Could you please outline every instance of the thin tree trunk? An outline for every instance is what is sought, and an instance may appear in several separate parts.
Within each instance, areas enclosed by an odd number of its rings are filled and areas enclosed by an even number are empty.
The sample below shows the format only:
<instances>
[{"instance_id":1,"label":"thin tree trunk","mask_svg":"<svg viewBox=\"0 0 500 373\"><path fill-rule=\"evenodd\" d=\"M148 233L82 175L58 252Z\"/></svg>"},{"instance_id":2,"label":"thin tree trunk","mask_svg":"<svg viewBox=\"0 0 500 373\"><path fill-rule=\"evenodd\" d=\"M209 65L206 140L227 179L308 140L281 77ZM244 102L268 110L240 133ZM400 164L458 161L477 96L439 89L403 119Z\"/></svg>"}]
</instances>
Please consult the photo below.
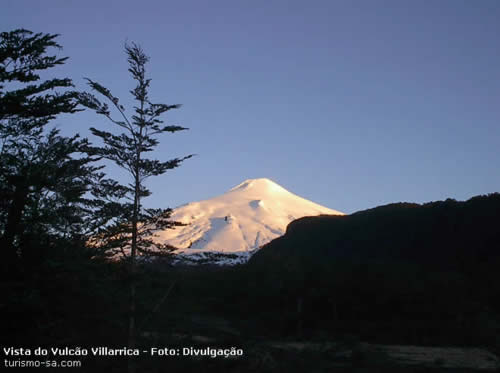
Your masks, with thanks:
<instances>
[{"instance_id":1,"label":"thin tree trunk","mask_svg":"<svg viewBox=\"0 0 500 373\"><path fill-rule=\"evenodd\" d=\"M129 348L134 349L136 345L136 327L135 323L136 303L136 261L137 249L138 227L138 223L140 208L140 197L141 189L140 168L142 144L142 135L143 127L140 126L138 137L134 136L136 143L136 156L134 168L134 179L135 183L134 200L134 206L132 222L132 236L131 259L131 275L130 290L129 341ZM132 356L129 358L128 373L136 373L135 364ZM141 123L144 123L143 113L144 103L144 99L141 99L140 105L141 109L140 119Z\"/></svg>"},{"instance_id":2,"label":"thin tree trunk","mask_svg":"<svg viewBox=\"0 0 500 373\"><path fill-rule=\"evenodd\" d=\"M129 312L129 320L128 343L128 348L133 349L135 348L135 330L136 332L135 323L136 293L135 270L135 266L132 262L131 269L130 297ZM130 356L128 362L128 373L135 373L136 369L135 368L135 363L133 360L133 356Z\"/></svg>"},{"instance_id":3,"label":"thin tree trunk","mask_svg":"<svg viewBox=\"0 0 500 373\"><path fill-rule=\"evenodd\" d=\"M137 244L138 214L140 206L140 190L139 167L140 153L137 156L137 166L135 172L135 191L132 222L132 239L130 259L131 260L130 267L130 292L129 315L128 346L129 349L134 349L136 345L136 341L135 337L136 333L135 319L136 307L136 266ZM136 371L132 355L128 361L128 373L135 373Z\"/></svg>"}]
</instances>

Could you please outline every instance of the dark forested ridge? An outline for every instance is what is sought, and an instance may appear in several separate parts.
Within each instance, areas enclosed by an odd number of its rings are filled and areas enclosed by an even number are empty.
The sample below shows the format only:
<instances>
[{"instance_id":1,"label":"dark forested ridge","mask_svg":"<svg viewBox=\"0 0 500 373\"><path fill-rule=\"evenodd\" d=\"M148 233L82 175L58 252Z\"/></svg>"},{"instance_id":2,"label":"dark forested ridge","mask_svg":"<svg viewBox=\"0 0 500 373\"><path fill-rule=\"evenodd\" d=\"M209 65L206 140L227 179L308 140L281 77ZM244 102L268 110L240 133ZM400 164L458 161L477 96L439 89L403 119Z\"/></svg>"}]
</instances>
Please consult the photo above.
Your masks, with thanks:
<instances>
[{"instance_id":1,"label":"dark forested ridge","mask_svg":"<svg viewBox=\"0 0 500 373\"><path fill-rule=\"evenodd\" d=\"M253 264L281 265L297 256L305 259L309 257L321 261L343 258L367 260L403 261L420 264L428 268L455 270L464 270L474 264L487 263L500 255L500 194L495 193L485 196L474 197L465 202L460 202L450 199L443 201L427 203L422 205L410 203L397 203L386 205L344 216L329 216L307 217L296 220L289 225L284 236L268 244L252 258Z\"/></svg>"},{"instance_id":2,"label":"dark forested ridge","mask_svg":"<svg viewBox=\"0 0 500 373\"><path fill-rule=\"evenodd\" d=\"M500 193L478 196L464 202L450 200L423 204L395 203L344 216L305 217L290 224L285 235L269 243L251 258L249 265L261 286L290 308L297 302L301 303L301 323L295 326L311 332L321 330L336 334L346 332L360 335L365 339L386 343L471 345L478 344L498 344L500 300L500 283L498 273L500 261Z\"/></svg>"}]
</instances>

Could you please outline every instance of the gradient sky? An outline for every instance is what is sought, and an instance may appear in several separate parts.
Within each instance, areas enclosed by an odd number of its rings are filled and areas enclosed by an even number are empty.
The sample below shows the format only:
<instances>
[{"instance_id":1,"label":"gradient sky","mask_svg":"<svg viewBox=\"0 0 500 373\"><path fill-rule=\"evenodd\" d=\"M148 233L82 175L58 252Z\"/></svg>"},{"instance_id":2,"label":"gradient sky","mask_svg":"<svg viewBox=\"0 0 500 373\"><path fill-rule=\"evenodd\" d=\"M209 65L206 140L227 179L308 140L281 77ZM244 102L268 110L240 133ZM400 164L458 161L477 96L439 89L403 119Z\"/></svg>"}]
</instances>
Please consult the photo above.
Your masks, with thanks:
<instances>
[{"instance_id":1,"label":"gradient sky","mask_svg":"<svg viewBox=\"0 0 500 373\"><path fill-rule=\"evenodd\" d=\"M145 201L147 206L170 207L220 194L248 178L268 177L296 194L331 208L349 213L387 203L400 201L425 202L448 198L467 199L474 195L500 191L500 0L370 1L128 1L15 0L3 2L0 17L1 31L23 27L36 32L60 33L61 56L70 56L67 64L52 72L59 77L71 77L78 89L85 89L83 77L89 77L106 86L125 103L130 103L128 90L134 86L128 74L123 45L126 40L138 42L151 58L147 72L152 81L150 96L154 102L183 103L183 107L165 118L167 123L187 126L191 131L163 136L157 155L164 160L191 153L199 155L185 162L183 166L150 181L153 195ZM78 133L89 137L88 126L112 129L108 122L89 111L77 115L58 118L54 123L66 134Z\"/></svg>"}]
</instances>

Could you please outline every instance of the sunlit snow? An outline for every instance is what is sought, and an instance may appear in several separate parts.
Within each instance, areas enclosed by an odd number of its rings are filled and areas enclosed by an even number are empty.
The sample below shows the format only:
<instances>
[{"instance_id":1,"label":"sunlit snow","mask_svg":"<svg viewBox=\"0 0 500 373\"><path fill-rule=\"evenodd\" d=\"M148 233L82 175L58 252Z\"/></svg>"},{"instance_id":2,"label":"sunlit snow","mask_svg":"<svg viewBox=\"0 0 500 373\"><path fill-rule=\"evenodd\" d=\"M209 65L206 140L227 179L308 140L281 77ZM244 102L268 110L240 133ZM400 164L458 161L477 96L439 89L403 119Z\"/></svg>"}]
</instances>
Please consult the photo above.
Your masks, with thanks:
<instances>
[{"instance_id":1,"label":"sunlit snow","mask_svg":"<svg viewBox=\"0 0 500 373\"><path fill-rule=\"evenodd\" d=\"M162 243L168 243L180 249L178 253L182 255L195 254L199 256L204 253L216 252L223 253L234 253L242 257L248 257L250 253L272 240L284 234L287 226L290 222L301 217L325 214L342 214L341 212L327 208L293 194L271 180L264 178L247 180L219 196L206 200L187 204L175 209L172 215L172 220L183 222L189 225L156 233L157 240Z\"/></svg>"}]
</instances>

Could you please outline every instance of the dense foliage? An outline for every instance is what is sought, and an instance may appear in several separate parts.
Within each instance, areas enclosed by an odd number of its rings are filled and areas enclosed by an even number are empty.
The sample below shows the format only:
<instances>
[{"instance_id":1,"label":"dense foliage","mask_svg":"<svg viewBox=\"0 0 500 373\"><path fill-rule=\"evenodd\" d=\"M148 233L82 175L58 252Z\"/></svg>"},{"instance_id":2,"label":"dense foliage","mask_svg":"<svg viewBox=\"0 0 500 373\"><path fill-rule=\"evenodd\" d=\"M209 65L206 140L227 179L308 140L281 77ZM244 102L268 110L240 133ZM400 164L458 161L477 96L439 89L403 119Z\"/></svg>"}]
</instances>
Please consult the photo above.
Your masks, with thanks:
<instances>
[{"instance_id":1,"label":"dense foliage","mask_svg":"<svg viewBox=\"0 0 500 373\"><path fill-rule=\"evenodd\" d=\"M85 196L96 179L98 167L92 165L95 159L87 155L88 141L76 135L69 137L61 136L57 129L47 129L48 123L59 114L77 113L76 93L68 88L73 87L72 80L55 78L41 80L40 73L64 63L68 58L46 55L49 48L61 48L55 39L58 35L42 34L20 29L0 34L0 223L0 245L2 249L2 274L15 275L38 264L47 259L47 252L63 240L82 241L82 235L86 232L90 202Z\"/></svg>"}]
</instances>

